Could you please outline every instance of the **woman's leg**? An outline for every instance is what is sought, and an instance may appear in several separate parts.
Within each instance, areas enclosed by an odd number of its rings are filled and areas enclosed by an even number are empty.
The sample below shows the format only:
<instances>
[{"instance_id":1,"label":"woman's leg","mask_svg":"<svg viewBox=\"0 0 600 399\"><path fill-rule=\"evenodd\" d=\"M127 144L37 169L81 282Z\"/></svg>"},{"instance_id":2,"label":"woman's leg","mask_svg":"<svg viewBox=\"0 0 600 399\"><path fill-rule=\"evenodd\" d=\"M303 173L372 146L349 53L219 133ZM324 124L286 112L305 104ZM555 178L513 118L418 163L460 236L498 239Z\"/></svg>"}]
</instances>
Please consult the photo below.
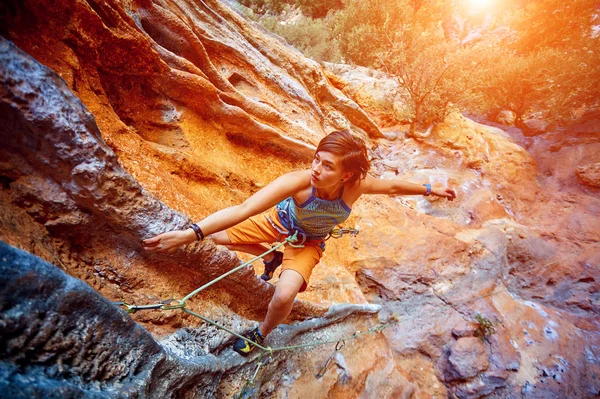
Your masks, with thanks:
<instances>
[{"instance_id":1,"label":"woman's leg","mask_svg":"<svg viewBox=\"0 0 600 399\"><path fill-rule=\"evenodd\" d=\"M306 243L304 248L286 247L282 266L283 270L276 285L275 292L269 305L267 314L264 321L259 328L264 337L285 320L291 311L294 300L298 292L305 290L313 269L320 260L323 249L320 243Z\"/></svg>"},{"instance_id":2,"label":"woman's leg","mask_svg":"<svg viewBox=\"0 0 600 399\"><path fill-rule=\"evenodd\" d=\"M259 327L261 334L265 337L275 328L285 320L290 313L292 309L295 297L304 283L304 278L297 272L293 270L285 270L281 275L276 285L275 292L269 304L267 314L264 321Z\"/></svg>"},{"instance_id":3,"label":"woman's leg","mask_svg":"<svg viewBox=\"0 0 600 399\"><path fill-rule=\"evenodd\" d=\"M232 244L230 240L225 231L220 231L209 235L215 244L222 245L233 251L238 251L258 256L269 250L269 247L261 244ZM266 261L271 261L273 258L273 251L262 258Z\"/></svg>"}]
</instances>

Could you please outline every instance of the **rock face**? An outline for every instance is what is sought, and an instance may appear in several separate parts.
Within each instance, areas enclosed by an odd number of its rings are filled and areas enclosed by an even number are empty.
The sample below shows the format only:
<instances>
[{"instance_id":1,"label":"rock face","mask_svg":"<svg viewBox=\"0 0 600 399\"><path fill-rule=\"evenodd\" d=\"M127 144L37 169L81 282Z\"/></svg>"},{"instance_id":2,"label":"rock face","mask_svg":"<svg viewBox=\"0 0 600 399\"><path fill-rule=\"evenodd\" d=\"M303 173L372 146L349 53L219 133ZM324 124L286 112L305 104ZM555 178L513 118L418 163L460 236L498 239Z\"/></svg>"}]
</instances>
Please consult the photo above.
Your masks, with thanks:
<instances>
[{"instance_id":1,"label":"rock face","mask_svg":"<svg viewBox=\"0 0 600 399\"><path fill-rule=\"evenodd\" d=\"M479 124L455 113L420 137L406 139L396 112L401 105L387 97L385 79L375 73L343 67L326 71L273 36L253 26L218 1L8 1L0 8L1 36L0 53L0 239L54 264L53 268L3 245L1 283L2 329L0 394L10 397L50 396L57 388L60 396L235 397L256 369L256 356L245 360L230 351L232 336L179 311L145 311L131 315L137 324L94 292L114 301L145 304L182 296L240 263L238 257L208 240L168 255L144 254L138 240L179 227L243 200L280 174L307 167L315 143L332 128L349 127L367 139L375 177L453 185L459 194L453 203L434 198L366 196L354 205L347 227L360 226L359 236L328 241L325 255L286 323L267 339L271 347L348 337L396 314L399 323L381 333L346 342L320 379L314 378L333 352L333 345L279 354L262 366L255 385L243 397L335 397L444 398L516 397L535 398L596 397L600 391L599 225L600 201L595 188L582 184L576 168L597 163L598 131L548 133L528 138L528 152L501 129ZM249 266L194 298L189 308L240 333L262 319L273 290ZM476 314L493 324L495 331L480 338L482 328ZM54 289L46 302L45 281ZM93 310L74 305L93 302ZM46 313L20 312L38 307ZM58 269L90 285L71 279Z\"/></svg>"},{"instance_id":2,"label":"rock face","mask_svg":"<svg viewBox=\"0 0 600 399\"><path fill-rule=\"evenodd\" d=\"M548 123L542 120L538 119L527 119L523 121L524 130L523 133L528 136L533 136L545 133L548 128Z\"/></svg>"},{"instance_id":3,"label":"rock face","mask_svg":"<svg viewBox=\"0 0 600 399\"><path fill-rule=\"evenodd\" d=\"M496 121L501 124L507 126L513 126L516 120L516 113L512 111L504 110L500 111L496 117Z\"/></svg>"},{"instance_id":4,"label":"rock face","mask_svg":"<svg viewBox=\"0 0 600 399\"><path fill-rule=\"evenodd\" d=\"M474 337L464 337L455 341L450 349L450 355L448 359L449 364L447 380L455 380L468 379L477 375L481 372L486 370L489 364L486 351L482 341L478 338Z\"/></svg>"},{"instance_id":5,"label":"rock face","mask_svg":"<svg viewBox=\"0 0 600 399\"><path fill-rule=\"evenodd\" d=\"M116 270L110 265L111 259L94 259L85 249L101 236L103 241L117 251L129 252L130 269L135 269L132 263L144 262L140 252L140 239L167 230L182 228L190 223L190 219L178 212L169 209L144 189L120 166L114 153L104 142L92 116L59 77L30 58L4 39L0 39L0 76L2 80L2 108L6 123L0 134L5 145L2 149L3 167L1 172L9 188L3 192L8 204L15 204L32 217L31 221L20 219L18 215L12 215L4 208L4 233L18 242L18 229L35 229L39 223L51 236L67 240L73 248L69 256L75 256L98 272L100 277L118 286L122 285L131 291L134 284L145 284L138 278L121 275L125 270ZM211 268L230 267L236 264L235 258L230 254L207 248L208 242L180 255L179 261L194 269L194 265L203 264L202 272L210 274ZM157 259L166 269L173 260ZM257 289L266 293L271 287L263 286ZM39 249L41 253L54 250L49 247Z\"/></svg>"},{"instance_id":6,"label":"rock face","mask_svg":"<svg viewBox=\"0 0 600 399\"><path fill-rule=\"evenodd\" d=\"M252 26L218 1L197 3L193 1L92 2L69 0L57 7L51 2L13 2L3 18L8 31L20 47L65 77L87 106L109 106L122 122L150 141L169 146L185 146L185 131L179 127L186 110L191 110L220 126L231 137L263 147L268 143L290 154L296 152L311 157L310 145L315 145L325 132L331 130L327 117L336 111L352 125L375 137L380 136L377 127L361 109L328 83L318 64L293 52L278 40ZM161 130L171 130L169 137L162 137ZM41 49L39 34L48 45ZM36 22L32 28L25 31L32 20Z\"/></svg>"},{"instance_id":7,"label":"rock face","mask_svg":"<svg viewBox=\"0 0 600 399\"><path fill-rule=\"evenodd\" d=\"M148 257L140 251L139 239L163 230L181 228L190 222L187 217L168 208L140 186L119 164L115 155L102 139L92 116L56 75L4 40L0 38L0 78L2 82L2 114L6 123L2 131L3 187L2 238L21 244L26 230L37 244L32 248L77 276L89 281L108 297L146 304L175 293L178 297L237 265L239 261L231 253L217 249L210 241L182 250L177 255ZM193 372L177 369L182 360L172 363L162 360L167 356L147 334L145 339L151 348L148 359L141 356L139 361L162 365L154 371L160 376L174 369L172 380L166 377L164 388L155 387L152 375L131 382L131 389L117 384L110 370L117 370L123 377L140 372L135 353L145 349L143 341L138 349L132 341L119 345L121 335L142 334L130 322L127 329L109 327L115 320L102 318L103 314L121 313L94 294L90 302L99 302L98 315L92 316L89 309L68 322L56 322L69 316L74 303L86 302L76 294L81 289L91 296L89 288L72 288L73 281L46 264L41 271L23 269L29 276L41 274L39 281L10 275L21 268L18 261L25 255L15 255L3 244L6 255L6 308L2 310L8 330L4 337L14 337L13 349L0 355L6 366L5 376L16 379L1 388L12 397L46 396L58 388L68 397L100 394L99 385L118 396L178 397L182 395L229 397L245 383L239 375L222 367L237 368L249 362L231 352L232 336L219 330L199 339L179 332L169 339L188 361L193 360ZM205 316L218 319L239 333L250 327L250 322L221 308L229 294L237 299L229 303L231 309L249 317L263 317L274 288L256 277L252 268L247 268L220 283L215 290L200 299L192 309L200 308ZM295 307L293 319L324 315L323 319L313 318L306 324L280 329L268 339L274 347L287 346L295 336L311 341L350 336L353 328L363 330L364 316L344 325L342 320L355 315L376 313L378 306L358 305L325 309L318 305L299 301ZM374 355L368 362L350 355L346 360L346 375L364 374L369 387L359 384L352 389L359 391L366 389L392 397L412 389L392 360L385 339L381 338L364 343ZM29 295L34 304L47 299L41 286L45 275L56 283L56 308L47 309L49 319L37 324L31 322L25 312L10 313L10 308ZM41 361L35 357L20 359L17 353L25 341L34 340L41 333L38 346L48 347L44 359L56 359L56 365L30 374L14 371L19 362L35 364ZM138 321L146 323L158 333L165 332L160 326L198 325L198 321L183 314L155 312L138 316ZM118 351L130 345L134 347L133 355L120 355L106 363L105 354L84 345L94 337L91 332L99 329L108 333L98 337L98 347L111 346L110 350ZM270 370L284 371L270 379L276 381L305 363L322 360L283 356ZM39 373L46 380L38 386L27 387L26 381ZM227 350L234 363L227 363L211 354ZM336 380L310 382L336 390ZM14 287L23 284L24 294L12 295ZM170 285L156 288L153 283L171 279ZM380 384L392 375L399 385ZM63 378L72 375L79 376L71 383L64 383ZM74 346L74 351L61 354L65 347ZM279 388L280 392L293 391L291 387ZM309 329L318 332L314 337L306 333ZM12 325L32 327L25 331ZM60 257L66 257L69 267L65 266ZM64 370L62 363L75 366ZM298 374L287 381L294 381L302 376ZM190 265L182 271L180 264ZM77 323L74 334L71 323ZM334 329L323 328L333 323Z\"/></svg>"},{"instance_id":8,"label":"rock face","mask_svg":"<svg viewBox=\"0 0 600 399\"><path fill-rule=\"evenodd\" d=\"M0 391L3 397L17 398L36 397L61 397L65 398L88 397L126 397L152 389L158 397L172 390L177 380L184 376L191 379L201 376L203 368L199 361L196 366L180 362L178 371L173 365L174 361L147 332L90 287L38 258L0 242L0 296L1 300L0 327L3 343L0 355ZM165 378L155 379L162 374ZM26 363L28 370L22 368Z\"/></svg>"},{"instance_id":9,"label":"rock face","mask_svg":"<svg viewBox=\"0 0 600 399\"><path fill-rule=\"evenodd\" d=\"M352 222L362 227L359 238L342 247L336 255L355 275L370 301L383 304L383 312L397 313L401 319L398 326L386 332L400 366L433 396L469 398L525 392L523 397L588 397L596 394L597 382L588 378L586 352L598 343L597 279L588 274L598 272L597 219L598 199L581 192L555 193L556 183L537 185L537 161L501 130L477 124L458 115L452 115L419 143L412 140L381 142L374 152L374 173L382 177L450 184L461 187L459 197L452 204L418 198L367 198L355 206L356 215ZM473 347L459 343L475 339L478 313L495 325L495 332ZM567 225L567 214L576 217L578 228L560 228ZM556 349L559 341L568 351L562 350L557 361ZM574 380L585 381L582 385L564 386ZM575 368L559 368L562 360ZM548 369L558 369L561 374L549 373Z\"/></svg>"},{"instance_id":10,"label":"rock face","mask_svg":"<svg viewBox=\"0 0 600 399\"><path fill-rule=\"evenodd\" d=\"M577 176L582 183L583 184L593 188L600 188L600 163L594 163L583 166L577 167Z\"/></svg>"},{"instance_id":11,"label":"rock face","mask_svg":"<svg viewBox=\"0 0 600 399\"><path fill-rule=\"evenodd\" d=\"M380 72L373 71L363 67L355 67L348 65L328 63L324 63L326 76L333 85L353 100L373 118L379 126L386 127L410 122L413 112L407 101L408 95L397 81Z\"/></svg>"},{"instance_id":12,"label":"rock face","mask_svg":"<svg viewBox=\"0 0 600 399\"><path fill-rule=\"evenodd\" d=\"M167 398L192 397L197 398L233 396L237 387L230 379L239 380L238 375L253 367L250 361L232 352L230 336L212 330L210 335L190 334L182 331L159 344L147 331L132 321L128 314L116 307L86 284L67 275L57 268L23 251L15 249L0 241L0 332L4 340L0 350L0 393L2 397L18 399L35 397L54 398L129 398L134 397ZM377 311L373 306L344 306L329 310L325 317L298 324L292 328L280 329L272 339L274 348L285 346L297 335L304 334L306 339L319 339L306 331L317 328L326 333L330 324L344 325L343 320L352 315ZM383 368L372 366L368 371L366 392L380 397L401 397L407 393L406 382L389 362ZM298 360L281 356L264 364L263 375L278 373L269 380L257 379L257 387L274 383L282 376L291 376ZM346 379L351 380L356 371L350 359L345 370ZM383 379L395 378L396 383L383 384ZM373 359L385 357L385 353L373 353ZM221 352L219 358L207 352Z\"/></svg>"}]
</instances>

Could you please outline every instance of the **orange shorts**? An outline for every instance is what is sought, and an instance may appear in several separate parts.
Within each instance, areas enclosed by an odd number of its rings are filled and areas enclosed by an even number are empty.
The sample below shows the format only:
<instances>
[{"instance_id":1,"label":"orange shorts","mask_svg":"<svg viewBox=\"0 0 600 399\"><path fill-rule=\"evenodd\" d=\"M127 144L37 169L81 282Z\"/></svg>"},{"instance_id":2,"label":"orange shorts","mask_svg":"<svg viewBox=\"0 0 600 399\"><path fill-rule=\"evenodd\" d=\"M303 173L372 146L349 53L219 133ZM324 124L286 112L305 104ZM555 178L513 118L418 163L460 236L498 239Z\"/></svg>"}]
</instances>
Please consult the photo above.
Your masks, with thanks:
<instances>
[{"instance_id":1,"label":"orange shorts","mask_svg":"<svg viewBox=\"0 0 600 399\"><path fill-rule=\"evenodd\" d=\"M280 233L273 227L267 218L268 217L279 227L285 231L279 219L276 208L272 208L271 210L249 218L225 231L232 244L246 244L273 243L279 239L283 240L286 236L280 237ZM324 248L323 241L308 241L304 243L304 248L296 248L288 245L284 246L284 253L282 265L282 272L286 270L293 270L300 274L304 279L304 283L300 289L300 293L306 290L312 271L319 261L322 255Z\"/></svg>"}]
</instances>

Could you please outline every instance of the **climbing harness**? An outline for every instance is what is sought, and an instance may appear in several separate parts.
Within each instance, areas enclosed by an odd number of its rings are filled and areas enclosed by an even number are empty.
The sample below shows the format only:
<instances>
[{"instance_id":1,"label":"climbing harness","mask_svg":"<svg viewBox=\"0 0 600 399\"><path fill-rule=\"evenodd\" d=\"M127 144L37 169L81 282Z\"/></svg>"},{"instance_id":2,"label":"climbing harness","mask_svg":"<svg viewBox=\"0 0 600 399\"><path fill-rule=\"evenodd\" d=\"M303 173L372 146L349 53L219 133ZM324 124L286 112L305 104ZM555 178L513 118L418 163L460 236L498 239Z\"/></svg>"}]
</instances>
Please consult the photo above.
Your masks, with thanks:
<instances>
[{"instance_id":1,"label":"climbing harness","mask_svg":"<svg viewBox=\"0 0 600 399\"><path fill-rule=\"evenodd\" d=\"M330 238L341 238L345 234L349 234L355 237L359 232L358 226L355 228L346 228L336 227L331 230L325 237L317 236L312 236L307 234L301 230L297 228L293 228L288 231L279 227L268 215L266 218L273 228L278 232L278 236L276 241L279 242L282 237L289 236L294 234L298 234L302 237L299 243L301 245L308 241L326 241ZM283 215L288 214L284 209L278 209L278 214Z\"/></svg>"},{"instance_id":2,"label":"climbing harness","mask_svg":"<svg viewBox=\"0 0 600 399\"><path fill-rule=\"evenodd\" d=\"M294 236L298 237L299 234L302 237L300 241L297 245L302 246L303 246L305 242L309 239L307 235L304 233L296 229L297 230L292 231L288 231L281 228L276 224L275 224L271 218L267 216L266 218L274 229L278 232L277 242L281 241L282 238L286 236Z\"/></svg>"}]
</instances>

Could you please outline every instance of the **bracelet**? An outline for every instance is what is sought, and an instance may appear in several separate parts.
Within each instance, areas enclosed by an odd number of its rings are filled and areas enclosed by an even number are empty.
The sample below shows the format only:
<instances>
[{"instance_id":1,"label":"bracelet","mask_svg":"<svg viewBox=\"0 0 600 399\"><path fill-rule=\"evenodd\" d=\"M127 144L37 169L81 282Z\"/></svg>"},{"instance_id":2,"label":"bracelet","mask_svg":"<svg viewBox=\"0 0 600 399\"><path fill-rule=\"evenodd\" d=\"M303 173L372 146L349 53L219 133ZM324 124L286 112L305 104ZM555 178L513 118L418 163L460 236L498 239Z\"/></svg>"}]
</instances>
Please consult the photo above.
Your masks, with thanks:
<instances>
[{"instance_id":1,"label":"bracelet","mask_svg":"<svg viewBox=\"0 0 600 399\"><path fill-rule=\"evenodd\" d=\"M204 234L201 229L197 224L191 224L190 227L195 233L198 241L202 241L204 238Z\"/></svg>"},{"instance_id":2,"label":"bracelet","mask_svg":"<svg viewBox=\"0 0 600 399\"><path fill-rule=\"evenodd\" d=\"M431 185L429 184L423 184L427 189L425 194L423 195L425 196L429 196L431 193Z\"/></svg>"}]
</instances>

